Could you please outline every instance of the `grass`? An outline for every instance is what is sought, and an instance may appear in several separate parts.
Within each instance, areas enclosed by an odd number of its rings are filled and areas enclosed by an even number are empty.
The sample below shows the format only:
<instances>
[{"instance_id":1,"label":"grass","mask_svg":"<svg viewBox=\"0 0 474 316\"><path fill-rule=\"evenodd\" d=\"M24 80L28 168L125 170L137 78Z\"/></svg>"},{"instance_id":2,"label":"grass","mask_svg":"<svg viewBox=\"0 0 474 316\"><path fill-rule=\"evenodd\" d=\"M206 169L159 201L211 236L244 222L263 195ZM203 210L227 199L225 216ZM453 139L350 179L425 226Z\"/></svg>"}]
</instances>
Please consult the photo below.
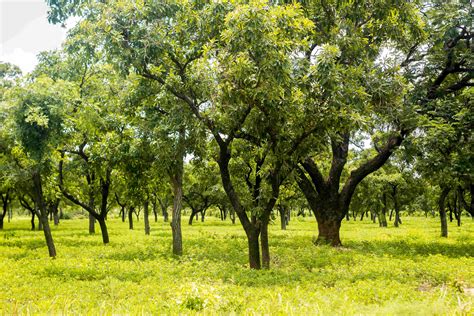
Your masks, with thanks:
<instances>
[{"instance_id":1,"label":"grass","mask_svg":"<svg viewBox=\"0 0 474 316\"><path fill-rule=\"evenodd\" d=\"M247 244L240 226L208 217L205 223L197 222L192 226L183 223L184 255L179 258L171 256L171 231L168 223L152 223L152 236L144 236L143 221L137 222L135 231L129 231L127 224L115 219L108 221L111 244L102 246L100 234L92 236L87 233L87 220L65 220L52 230L59 256L54 261L48 258L42 233L29 231L28 219L17 219L5 225L5 230L0 232L0 314L195 314L221 314L332 315L336 314L415 315L471 315L474 310L471 290L474 286L474 221L466 218L461 228L451 225L448 239L440 239L438 220L430 218L413 217L404 219L401 228L380 228L368 221L344 222L341 235L344 247L340 249L313 245L311 241L317 229L313 218L293 219L286 231L281 231L277 222L270 229L271 271L252 271L247 268Z\"/></svg>"}]
</instances>

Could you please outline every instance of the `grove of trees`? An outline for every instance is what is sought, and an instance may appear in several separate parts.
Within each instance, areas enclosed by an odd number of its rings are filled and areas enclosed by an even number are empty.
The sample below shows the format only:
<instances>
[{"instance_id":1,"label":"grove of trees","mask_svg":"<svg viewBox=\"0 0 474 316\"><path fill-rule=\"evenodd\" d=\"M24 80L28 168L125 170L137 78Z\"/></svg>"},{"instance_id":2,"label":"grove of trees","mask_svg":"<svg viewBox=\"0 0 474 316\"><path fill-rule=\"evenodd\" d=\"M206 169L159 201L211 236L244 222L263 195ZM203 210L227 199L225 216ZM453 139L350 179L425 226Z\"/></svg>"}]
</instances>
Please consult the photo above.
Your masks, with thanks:
<instances>
[{"instance_id":1,"label":"grove of trees","mask_svg":"<svg viewBox=\"0 0 474 316\"><path fill-rule=\"evenodd\" d=\"M392 219L395 226L403 225L403 214L420 214L440 217L441 236L448 237L448 217L461 225L464 214L474 218L474 101L473 7L469 0L358 1L340 0L286 1L208 1L48 0L50 23L62 23L73 16L79 19L60 50L41 53L36 70L23 76L16 65L0 63L0 191L1 195L0 230L11 216L12 207L25 209L33 218L38 217L51 258L57 256L48 216L58 225L63 207L83 209L89 215L89 231L92 235L98 222L104 244L109 243L107 216L120 216L134 230L134 217L143 219L145 234L150 234L150 219L170 221L173 254L182 255L187 240L181 231L183 209L190 209L188 223L195 225L213 212L223 220L238 220L247 238L250 269L270 268L270 238L268 228L278 217L284 230L294 216L315 216L318 234L313 243L341 246L340 229L347 217L377 221L385 228Z\"/></svg>"}]
</instances>

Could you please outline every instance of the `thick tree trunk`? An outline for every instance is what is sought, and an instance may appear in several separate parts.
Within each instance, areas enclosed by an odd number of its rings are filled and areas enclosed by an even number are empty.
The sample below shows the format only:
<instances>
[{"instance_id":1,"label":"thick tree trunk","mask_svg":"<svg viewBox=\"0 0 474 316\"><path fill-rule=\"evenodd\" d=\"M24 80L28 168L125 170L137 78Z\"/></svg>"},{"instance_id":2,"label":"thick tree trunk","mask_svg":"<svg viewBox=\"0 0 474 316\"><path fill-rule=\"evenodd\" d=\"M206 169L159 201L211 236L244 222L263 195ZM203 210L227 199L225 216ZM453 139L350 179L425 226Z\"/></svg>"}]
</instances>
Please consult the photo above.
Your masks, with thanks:
<instances>
[{"instance_id":1,"label":"thick tree trunk","mask_svg":"<svg viewBox=\"0 0 474 316\"><path fill-rule=\"evenodd\" d=\"M201 222L204 222L205 218L206 211L204 210L202 211L201 212Z\"/></svg>"},{"instance_id":2,"label":"thick tree trunk","mask_svg":"<svg viewBox=\"0 0 474 316\"><path fill-rule=\"evenodd\" d=\"M100 217L96 220L100 223L99 224L101 231L103 242L104 244L108 244L109 242L109 238L108 231L105 219L104 217Z\"/></svg>"},{"instance_id":3,"label":"thick tree trunk","mask_svg":"<svg viewBox=\"0 0 474 316\"><path fill-rule=\"evenodd\" d=\"M131 230L135 229L134 228L133 221L133 217L134 207L130 207L128 212L129 228Z\"/></svg>"},{"instance_id":4,"label":"thick tree trunk","mask_svg":"<svg viewBox=\"0 0 474 316\"><path fill-rule=\"evenodd\" d=\"M146 235L150 235L150 231L149 214L149 203L147 199L144 203L144 217L145 233Z\"/></svg>"},{"instance_id":5,"label":"thick tree trunk","mask_svg":"<svg viewBox=\"0 0 474 316\"><path fill-rule=\"evenodd\" d=\"M248 239L249 257L249 264L251 269L261 269L260 255L259 242L259 233L261 233L257 230L254 230L248 234L247 235Z\"/></svg>"},{"instance_id":6,"label":"thick tree trunk","mask_svg":"<svg viewBox=\"0 0 474 316\"><path fill-rule=\"evenodd\" d=\"M89 234L95 234L95 222L96 220L93 215L89 213Z\"/></svg>"},{"instance_id":7,"label":"thick tree trunk","mask_svg":"<svg viewBox=\"0 0 474 316\"><path fill-rule=\"evenodd\" d=\"M318 228L319 234L317 239L314 243L318 245L322 244L326 244L335 247L341 246L342 244L340 238L340 233L341 221L336 218L318 218L317 223L318 221Z\"/></svg>"},{"instance_id":8,"label":"thick tree trunk","mask_svg":"<svg viewBox=\"0 0 474 316\"><path fill-rule=\"evenodd\" d=\"M448 232L447 219L445 207L445 202L446 198L449 193L450 189L448 188L442 188L442 189L438 202L440 218L441 226L441 237L448 237Z\"/></svg>"},{"instance_id":9,"label":"thick tree trunk","mask_svg":"<svg viewBox=\"0 0 474 316\"><path fill-rule=\"evenodd\" d=\"M1 216L0 219L0 230L3 230L4 226L4 216Z\"/></svg>"}]
</instances>

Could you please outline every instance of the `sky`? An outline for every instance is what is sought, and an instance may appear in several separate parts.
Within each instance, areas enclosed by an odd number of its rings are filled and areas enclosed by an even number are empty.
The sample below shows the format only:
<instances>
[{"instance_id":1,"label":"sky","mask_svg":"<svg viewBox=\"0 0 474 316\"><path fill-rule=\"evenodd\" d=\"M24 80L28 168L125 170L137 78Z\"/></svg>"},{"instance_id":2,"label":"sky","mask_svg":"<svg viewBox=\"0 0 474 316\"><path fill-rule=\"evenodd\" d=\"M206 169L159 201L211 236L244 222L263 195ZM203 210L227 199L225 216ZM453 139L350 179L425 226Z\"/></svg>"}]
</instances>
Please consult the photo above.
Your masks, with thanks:
<instances>
[{"instance_id":1,"label":"sky","mask_svg":"<svg viewBox=\"0 0 474 316\"><path fill-rule=\"evenodd\" d=\"M12 63L20 67L24 73L32 71L37 63L36 55L42 51L59 48L66 37L67 29L57 25L49 24L47 18L47 13L48 9L45 0L0 0L0 61Z\"/></svg>"}]
</instances>

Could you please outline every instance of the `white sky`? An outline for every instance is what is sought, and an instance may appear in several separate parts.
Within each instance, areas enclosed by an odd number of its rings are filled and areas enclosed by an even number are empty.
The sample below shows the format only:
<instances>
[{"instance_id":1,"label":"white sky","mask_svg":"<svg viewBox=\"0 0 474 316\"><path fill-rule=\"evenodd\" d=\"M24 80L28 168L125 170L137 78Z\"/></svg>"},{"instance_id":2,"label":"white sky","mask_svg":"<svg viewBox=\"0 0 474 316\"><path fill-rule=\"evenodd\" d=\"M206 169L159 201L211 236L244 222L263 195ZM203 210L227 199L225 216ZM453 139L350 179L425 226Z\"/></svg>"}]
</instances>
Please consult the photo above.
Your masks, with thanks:
<instances>
[{"instance_id":1,"label":"white sky","mask_svg":"<svg viewBox=\"0 0 474 316\"><path fill-rule=\"evenodd\" d=\"M60 26L49 24L47 18L47 6L45 0L0 0L0 61L9 62L14 64L20 67L24 73L32 71L37 63L36 55L42 51L59 48L66 37L67 29Z\"/></svg>"}]
</instances>

